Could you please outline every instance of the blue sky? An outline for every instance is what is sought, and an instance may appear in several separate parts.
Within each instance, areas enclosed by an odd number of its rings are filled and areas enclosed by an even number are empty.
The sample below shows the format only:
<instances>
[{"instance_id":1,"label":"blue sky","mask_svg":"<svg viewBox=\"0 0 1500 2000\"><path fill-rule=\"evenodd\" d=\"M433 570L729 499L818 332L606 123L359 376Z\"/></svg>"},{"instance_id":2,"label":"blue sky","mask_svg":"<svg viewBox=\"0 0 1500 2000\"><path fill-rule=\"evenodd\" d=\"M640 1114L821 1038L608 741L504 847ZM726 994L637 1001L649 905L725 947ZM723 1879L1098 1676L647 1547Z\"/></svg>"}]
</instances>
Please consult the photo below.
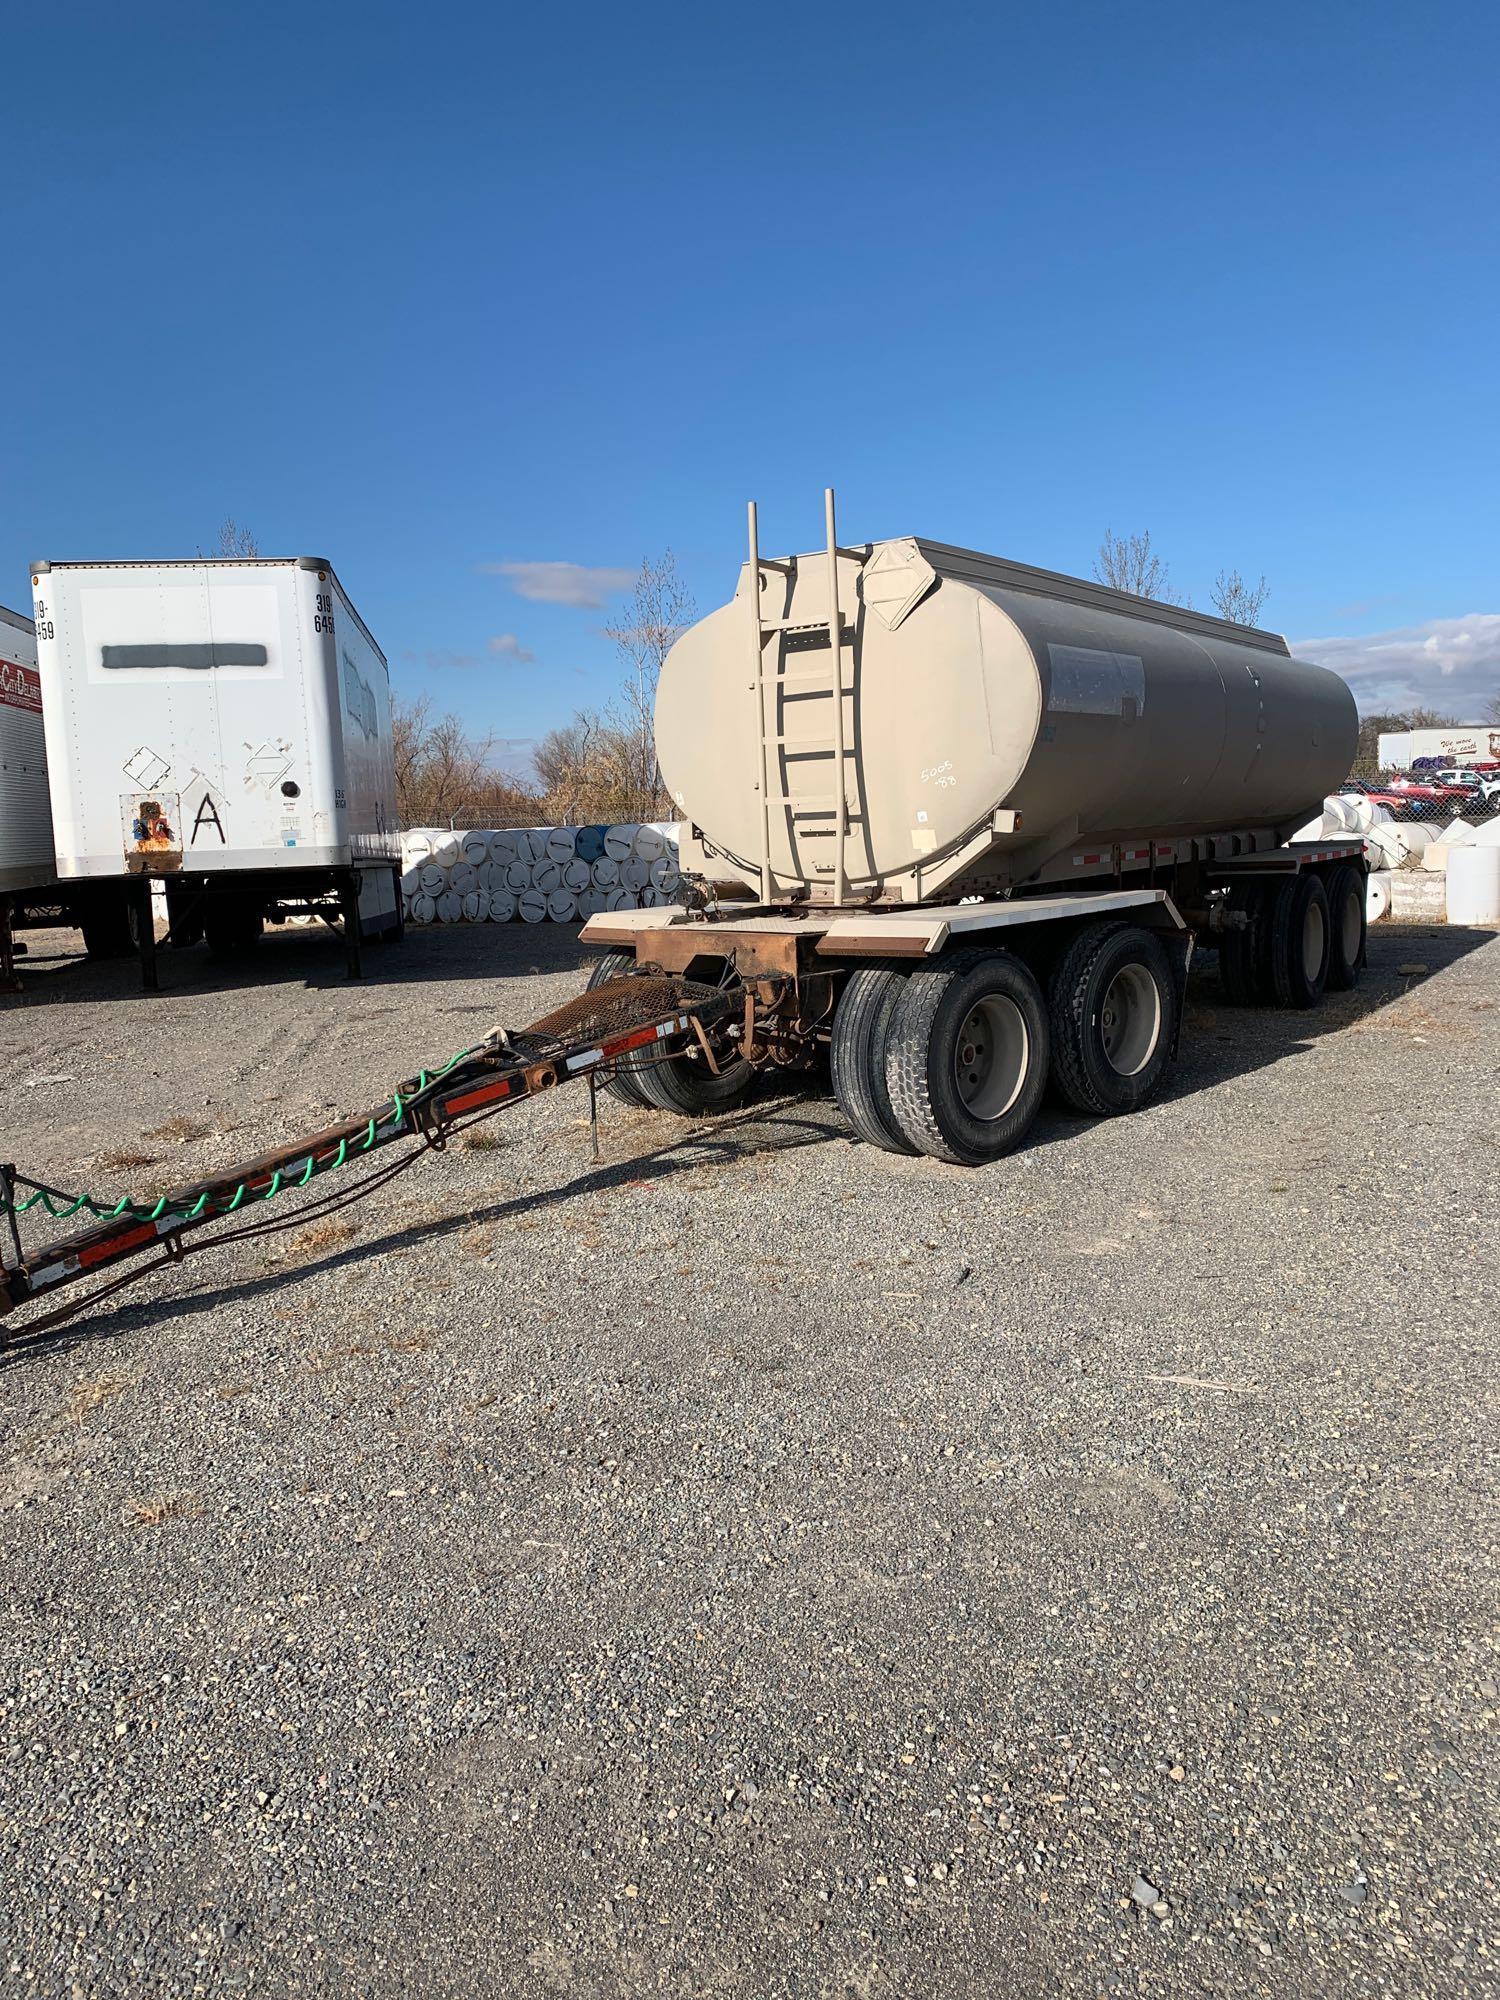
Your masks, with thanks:
<instances>
[{"instance_id":1,"label":"blue sky","mask_svg":"<svg viewBox=\"0 0 1500 2000\"><path fill-rule=\"evenodd\" d=\"M410 695L422 692L518 745L610 691L615 669L602 631L622 572L669 544L704 611L732 590L747 496L759 498L767 547L816 544L823 484L836 483L846 540L915 532L1085 574L1103 531L1145 528L1200 606L1221 563L1270 579L1265 622L1336 657L1364 699L1423 697L1462 711L1500 682L1496 509L1500 166L1494 86L1500 43L1493 7L896 7L534 8L56 6L11 23L4 212L9 251L0 490L0 601L25 604L29 556L190 554L234 514L269 552L329 554Z\"/></svg>"}]
</instances>

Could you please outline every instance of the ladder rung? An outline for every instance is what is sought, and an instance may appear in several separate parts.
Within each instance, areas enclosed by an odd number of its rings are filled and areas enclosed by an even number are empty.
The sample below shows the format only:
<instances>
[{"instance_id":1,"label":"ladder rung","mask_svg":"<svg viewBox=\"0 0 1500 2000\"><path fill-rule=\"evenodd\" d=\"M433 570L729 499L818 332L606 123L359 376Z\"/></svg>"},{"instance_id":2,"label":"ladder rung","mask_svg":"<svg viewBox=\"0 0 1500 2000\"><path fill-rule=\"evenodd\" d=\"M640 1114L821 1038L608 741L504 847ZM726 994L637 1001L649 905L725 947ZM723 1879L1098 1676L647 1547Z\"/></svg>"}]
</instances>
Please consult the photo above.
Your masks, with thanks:
<instances>
[{"instance_id":1,"label":"ladder rung","mask_svg":"<svg viewBox=\"0 0 1500 2000\"><path fill-rule=\"evenodd\" d=\"M826 638L829 620L825 617L812 619L804 618L792 618L760 621L760 630L764 636L779 632L806 631L822 633ZM841 623L840 632L841 642L852 643L855 635L853 626Z\"/></svg>"},{"instance_id":2,"label":"ladder rung","mask_svg":"<svg viewBox=\"0 0 1500 2000\"><path fill-rule=\"evenodd\" d=\"M780 802L794 808L832 811L836 810L838 802L836 795L830 794L779 794Z\"/></svg>"},{"instance_id":3,"label":"ladder rung","mask_svg":"<svg viewBox=\"0 0 1500 2000\"><path fill-rule=\"evenodd\" d=\"M831 739L824 739L776 735L766 739L768 744L778 744L791 751L835 755L835 745ZM847 747L843 753L846 757L854 753Z\"/></svg>"},{"instance_id":4,"label":"ladder rung","mask_svg":"<svg viewBox=\"0 0 1500 2000\"><path fill-rule=\"evenodd\" d=\"M833 694L833 682L827 670L815 670L787 671L766 683L773 690L791 685L815 685L819 691ZM853 686L841 686L842 693L847 696L853 695Z\"/></svg>"}]
</instances>

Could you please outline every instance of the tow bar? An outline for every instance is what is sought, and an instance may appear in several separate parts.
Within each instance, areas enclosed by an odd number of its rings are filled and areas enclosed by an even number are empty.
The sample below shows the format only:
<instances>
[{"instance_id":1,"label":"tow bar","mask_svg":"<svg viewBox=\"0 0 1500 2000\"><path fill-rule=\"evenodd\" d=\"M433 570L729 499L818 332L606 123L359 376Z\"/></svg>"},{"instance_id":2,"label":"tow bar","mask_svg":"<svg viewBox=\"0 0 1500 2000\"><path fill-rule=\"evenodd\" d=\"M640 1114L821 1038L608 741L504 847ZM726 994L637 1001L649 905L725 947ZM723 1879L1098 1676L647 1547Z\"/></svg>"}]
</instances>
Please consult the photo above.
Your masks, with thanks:
<instances>
[{"instance_id":1,"label":"tow bar","mask_svg":"<svg viewBox=\"0 0 1500 2000\"><path fill-rule=\"evenodd\" d=\"M496 1030L434 1071L421 1070L373 1110L217 1175L147 1201L67 1193L0 1164L0 1217L8 1228L11 1256L0 1243L0 1320L22 1305L130 1259L132 1269L67 1306L15 1328L23 1337L52 1327L168 1262L177 1262L195 1251L305 1223L371 1193L430 1150L439 1152L456 1132L520 1101L574 1080L587 1080L591 1094L623 1064L651 1063L698 1047L712 1060L708 1029L737 1020L738 996L684 978L650 974L612 979L518 1031ZM412 1142L400 1156L353 1183L268 1220L248 1221L247 1211L284 1193L297 1192L400 1141ZM34 1210L58 1219L88 1213L92 1224L26 1255L18 1219ZM186 1237L238 1216L238 1225L189 1244ZM0 1348L12 1344L0 1330Z\"/></svg>"}]
</instances>

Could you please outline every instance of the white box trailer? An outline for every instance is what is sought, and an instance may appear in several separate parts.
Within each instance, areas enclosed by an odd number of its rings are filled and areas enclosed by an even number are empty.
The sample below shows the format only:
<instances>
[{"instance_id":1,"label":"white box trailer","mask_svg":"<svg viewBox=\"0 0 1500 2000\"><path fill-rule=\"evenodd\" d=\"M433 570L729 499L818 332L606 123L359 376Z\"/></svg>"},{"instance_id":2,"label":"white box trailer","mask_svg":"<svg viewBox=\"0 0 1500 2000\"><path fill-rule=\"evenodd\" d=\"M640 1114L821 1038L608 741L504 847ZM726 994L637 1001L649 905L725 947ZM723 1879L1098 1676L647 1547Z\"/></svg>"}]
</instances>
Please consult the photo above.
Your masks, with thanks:
<instances>
[{"instance_id":1,"label":"white box trailer","mask_svg":"<svg viewBox=\"0 0 1500 2000\"><path fill-rule=\"evenodd\" d=\"M30 618L0 605L0 896L50 883L54 874L53 834L49 798L41 690L34 627Z\"/></svg>"},{"instance_id":2,"label":"white box trailer","mask_svg":"<svg viewBox=\"0 0 1500 2000\"><path fill-rule=\"evenodd\" d=\"M37 562L32 571L38 663L42 685L58 876L63 881L113 881L122 945L128 906L140 910L151 879L164 880L174 945L206 938L217 951L244 949L267 921L310 910L341 919L355 972L361 937L400 931L399 850L387 662L325 558L278 560ZM142 956L150 957L149 925L136 925Z\"/></svg>"}]
</instances>

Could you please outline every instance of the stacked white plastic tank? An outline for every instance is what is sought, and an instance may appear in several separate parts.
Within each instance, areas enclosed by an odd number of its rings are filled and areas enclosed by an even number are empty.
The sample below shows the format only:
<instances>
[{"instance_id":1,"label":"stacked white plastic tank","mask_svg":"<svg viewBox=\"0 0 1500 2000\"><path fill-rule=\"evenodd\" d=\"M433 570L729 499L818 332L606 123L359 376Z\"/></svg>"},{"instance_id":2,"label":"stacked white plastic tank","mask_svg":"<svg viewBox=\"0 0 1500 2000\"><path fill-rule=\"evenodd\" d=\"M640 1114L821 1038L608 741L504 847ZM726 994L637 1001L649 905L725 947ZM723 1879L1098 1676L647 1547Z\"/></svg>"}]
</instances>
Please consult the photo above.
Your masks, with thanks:
<instances>
[{"instance_id":1,"label":"stacked white plastic tank","mask_svg":"<svg viewBox=\"0 0 1500 2000\"><path fill-rule=\"evenodd\" d=\"M675 901L680 887L676 826L670 823L638 823L607 826L562 826L454 831L434 828L414 828L402 835L402 895L406 919L413 924L496 922L577 922L603 910L665 905Z\"/></svg>"},{"instance_id":2,"label":"stacked white plastic tank","mask_svg":"<svg viewBox=\"0 0 1500 2000\"><path fill-rule=\"evenodd\" d=\"M1371 868L1368 880L1368 916L1372 923L1390 913L1393 904L1395 871L1405 869L1441 875L1451 873L1451 856L1456 852L1464 855L1459 871L1466 885L1459 898L1463 917L1455 916L1450 902L1448 921L1476 921L1467 912L1472 908L1487 907L1500 891L1500 860L1469 861L1470 849L1482 855L1500 850L1500 816L1476 826L1458 816L1445 827L1395 819L1388 809L1362 794L1352 792L1326 797L1323 814L1299 830L1292 838L1295 845L1332 837L1362 836ZM1483 876L1485 885L1474 899L1467 887L1469 879Z\"/></svg>"}]
</instances>

